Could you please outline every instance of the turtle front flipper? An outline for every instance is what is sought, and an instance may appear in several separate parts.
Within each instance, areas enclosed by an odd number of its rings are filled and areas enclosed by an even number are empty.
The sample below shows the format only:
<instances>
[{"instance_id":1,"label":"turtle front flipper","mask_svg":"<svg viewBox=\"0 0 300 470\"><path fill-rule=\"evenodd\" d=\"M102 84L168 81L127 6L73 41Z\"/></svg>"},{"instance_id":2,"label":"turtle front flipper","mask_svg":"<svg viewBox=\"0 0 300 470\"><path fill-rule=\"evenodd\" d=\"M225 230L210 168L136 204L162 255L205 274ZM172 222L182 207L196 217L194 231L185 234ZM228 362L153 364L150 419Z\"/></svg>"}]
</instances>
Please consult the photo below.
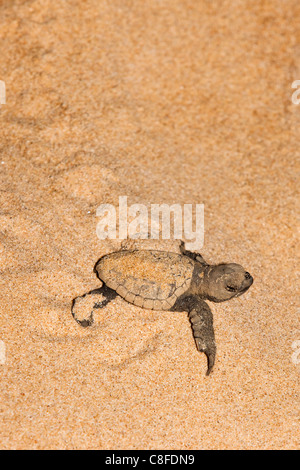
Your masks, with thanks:
<instances>
[{"instance_id":1,"label":"turtle front flipper","mask_svg":"<svg viewBox=\"0 0 300 470\"><path fill-rule=\"evenodd\" d=\"M216 348L214 332L213 325L213 316L211 311L209 307L203 300L199 299L198 302L193 303L188 313L191 324L196 345L198 350L205 353L207 357L208 365L206 375L209 375L213 367L215 362Z\"/></svg>"},{"instance_id":2,"label":"turtle front flipper","mask_svg":"<svg viewBox=\"0 0 300 470\"><path fill-rule=\"evenodd\" d=\"M200 253L191 252L191 251L185 249L185 242L181 241L180 247L180 251L182 255L186 256L193 260L197 261L203 265L207 266L208 264L204 259Z\"/></svg>"},{"instance_id":3,"label":"turtle front flipper","mask_svg":"<svg viewBox=\"0 0 300 470\"><path fill-rule=\"evenodd\" d=\"M71 310L74 318L82 327L87 327L92 325L94 321L94 316L93 314L95 309L103 308L112 300L117 296L117 293L108 287L104 284L101 288L95 289L81 296L76 297L72 302L72 306Z\"/></svg>"},{"instance_id":4,"label":"turtle front flipper","mask_svg":"<svg viewBox=\"0 0 300 470\"><path fill-rule=\"evenodd\" d=\"M174 311L187 311L192 328L194 338L198 351L206 353L208 366L206 375L209 375L215 363L216 349L215 338L213 326L213 315L208 305L196 295L190 295L188 296L183 296L179 298L171 310Z\"/></svg>"}]
</instances>

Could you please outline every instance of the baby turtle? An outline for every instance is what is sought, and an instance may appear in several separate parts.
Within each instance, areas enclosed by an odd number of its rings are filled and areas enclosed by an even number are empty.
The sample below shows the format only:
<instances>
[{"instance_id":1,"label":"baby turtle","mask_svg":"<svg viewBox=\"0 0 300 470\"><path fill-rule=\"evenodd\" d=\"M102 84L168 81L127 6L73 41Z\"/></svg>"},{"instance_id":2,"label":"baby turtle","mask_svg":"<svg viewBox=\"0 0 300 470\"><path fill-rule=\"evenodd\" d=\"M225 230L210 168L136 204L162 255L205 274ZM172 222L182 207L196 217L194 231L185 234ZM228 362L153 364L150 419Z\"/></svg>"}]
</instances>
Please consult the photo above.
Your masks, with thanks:
<instances>
[{"instance_id":1,"label":"baby turtle","mask_svg":"<svg viewBox=\"0 0 300 470\"><path fill-rule=\"evenodd\" d=\"M83 314L78 305L84 297L96 294L102 294L105 299L101 302L92 302L91 309L102 308L118 295L130 303L145 308L154 310L183 311L187 312L190 320L197 349L206 354L208 362L207 375L211 372L215 361L216 348L213 325L213 318L211 310L205 300L216 302L222 302L241 295L247 291L253 282L252 276L236 263L209 265L201 255L186 250L182 241L180 247L181 254L169 252L150 250L122 250L105 255L97 261L94 270L98 278L103 282L103 286L73 300L72 313L76 321L83 327L90 326L93 322L93 314L91 310Z\"/></svg>"}]
</instances>

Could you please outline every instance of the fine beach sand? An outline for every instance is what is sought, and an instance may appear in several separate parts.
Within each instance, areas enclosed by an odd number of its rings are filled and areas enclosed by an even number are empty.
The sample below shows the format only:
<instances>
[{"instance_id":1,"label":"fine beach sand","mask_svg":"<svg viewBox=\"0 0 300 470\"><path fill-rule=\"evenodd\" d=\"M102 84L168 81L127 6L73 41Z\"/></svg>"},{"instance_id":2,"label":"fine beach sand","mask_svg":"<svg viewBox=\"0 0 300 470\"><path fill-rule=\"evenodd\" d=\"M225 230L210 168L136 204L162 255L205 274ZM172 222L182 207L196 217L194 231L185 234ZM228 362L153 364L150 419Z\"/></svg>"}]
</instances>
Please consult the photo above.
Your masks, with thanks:
<instances>
[{"instance_id":1,"label":"fine beach sand","mask_svg":"<svg viewBox=\"0 0 300 470\"><path fill-rule=\"evenodd\" d=\"M0 79L6 83L6 104L0 105L0 346L0 449L297 449L299 444L300 304L297 295L297 210L299 206L299 149L300 107L291 102L293 80L300 80L300 5L298 0L152 0L99 0L51 2L47 0L0 0ZM73 320L70 309L73 298L101 285L92 270L99 256L120 248L120 240L99 240L96 235L96 208L104 202L118 206L119 196L128 196L128 204L205 204L205 238L201 254L210 262L237 262L254 276L254 284L245 295L222 304L212 304L218 355L212 375L205 377L206 359L196 351L187 314L144 310L117 298L99 313L92 328L83 329ZM162 249L179 251L179 243L173 240L152 243Z\"/></svg>"}]
</instances>

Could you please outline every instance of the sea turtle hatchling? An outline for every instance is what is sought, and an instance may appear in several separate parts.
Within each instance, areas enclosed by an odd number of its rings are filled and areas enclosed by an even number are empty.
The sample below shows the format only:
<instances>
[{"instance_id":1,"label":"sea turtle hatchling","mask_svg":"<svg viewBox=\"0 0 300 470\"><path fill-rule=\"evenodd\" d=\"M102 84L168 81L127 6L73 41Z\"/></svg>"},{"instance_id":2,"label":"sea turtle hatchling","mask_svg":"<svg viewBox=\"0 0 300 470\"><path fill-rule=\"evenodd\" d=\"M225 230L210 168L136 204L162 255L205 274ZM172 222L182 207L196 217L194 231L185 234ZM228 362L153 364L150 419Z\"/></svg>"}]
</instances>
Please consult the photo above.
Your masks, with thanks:
<instances>
[{"instance_id":1,"label":"sea turtle hatchling","mask_svg":"<svg viewBox=\"0 0 300 470\"><path fill-rule=\"evenodd\" d=\"M99 279L103 282L103 286L73 300L72 307L72 313L76 321L83 327L90 326L93 322L93 309L102 308L118 295L130 303L143 308L155 310L184 311L188 313L197 349L206 354L208 363L207 376L211 371L215 361L216 348L213 325L213 318L211 310L205 300L216 302L222 302L241 295L247 291L253 282L252 276L241 266L235 263L211 265L205 262L201 255L186 250L183 242L181 242L180 253L151 250L122 250L105 255L97 261L94 270ZM100 302L91 302L89 310L82 313L80 306L81 299L101 293L104 299Z\"/></svg>"}]
</instances>

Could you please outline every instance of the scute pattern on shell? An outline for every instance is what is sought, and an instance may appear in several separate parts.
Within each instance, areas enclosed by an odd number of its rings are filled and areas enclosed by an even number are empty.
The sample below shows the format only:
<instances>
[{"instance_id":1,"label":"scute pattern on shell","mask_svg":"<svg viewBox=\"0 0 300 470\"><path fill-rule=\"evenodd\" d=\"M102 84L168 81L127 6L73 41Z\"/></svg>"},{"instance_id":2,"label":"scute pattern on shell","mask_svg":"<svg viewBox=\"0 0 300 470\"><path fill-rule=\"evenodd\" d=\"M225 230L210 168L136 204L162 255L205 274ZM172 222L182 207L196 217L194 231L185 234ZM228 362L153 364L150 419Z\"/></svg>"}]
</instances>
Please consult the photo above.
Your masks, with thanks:
<instances>
[{"instance_id":1,"label":"scute pattern on shell","mask_svg":"<svg viewBox=\"0 0 300 470\"><path fill-rule=\"evenodd\" d=\"M176 299L186 291L190 285L194 268L194 262L190 259L180 254L167 252L139 250L140 251L122 251L109 254L101 258L95 268L100 279L109 287L115 291L129 302L142 307L161 310L167 310L175 303Z\"/></svg>"}]
</instances>

